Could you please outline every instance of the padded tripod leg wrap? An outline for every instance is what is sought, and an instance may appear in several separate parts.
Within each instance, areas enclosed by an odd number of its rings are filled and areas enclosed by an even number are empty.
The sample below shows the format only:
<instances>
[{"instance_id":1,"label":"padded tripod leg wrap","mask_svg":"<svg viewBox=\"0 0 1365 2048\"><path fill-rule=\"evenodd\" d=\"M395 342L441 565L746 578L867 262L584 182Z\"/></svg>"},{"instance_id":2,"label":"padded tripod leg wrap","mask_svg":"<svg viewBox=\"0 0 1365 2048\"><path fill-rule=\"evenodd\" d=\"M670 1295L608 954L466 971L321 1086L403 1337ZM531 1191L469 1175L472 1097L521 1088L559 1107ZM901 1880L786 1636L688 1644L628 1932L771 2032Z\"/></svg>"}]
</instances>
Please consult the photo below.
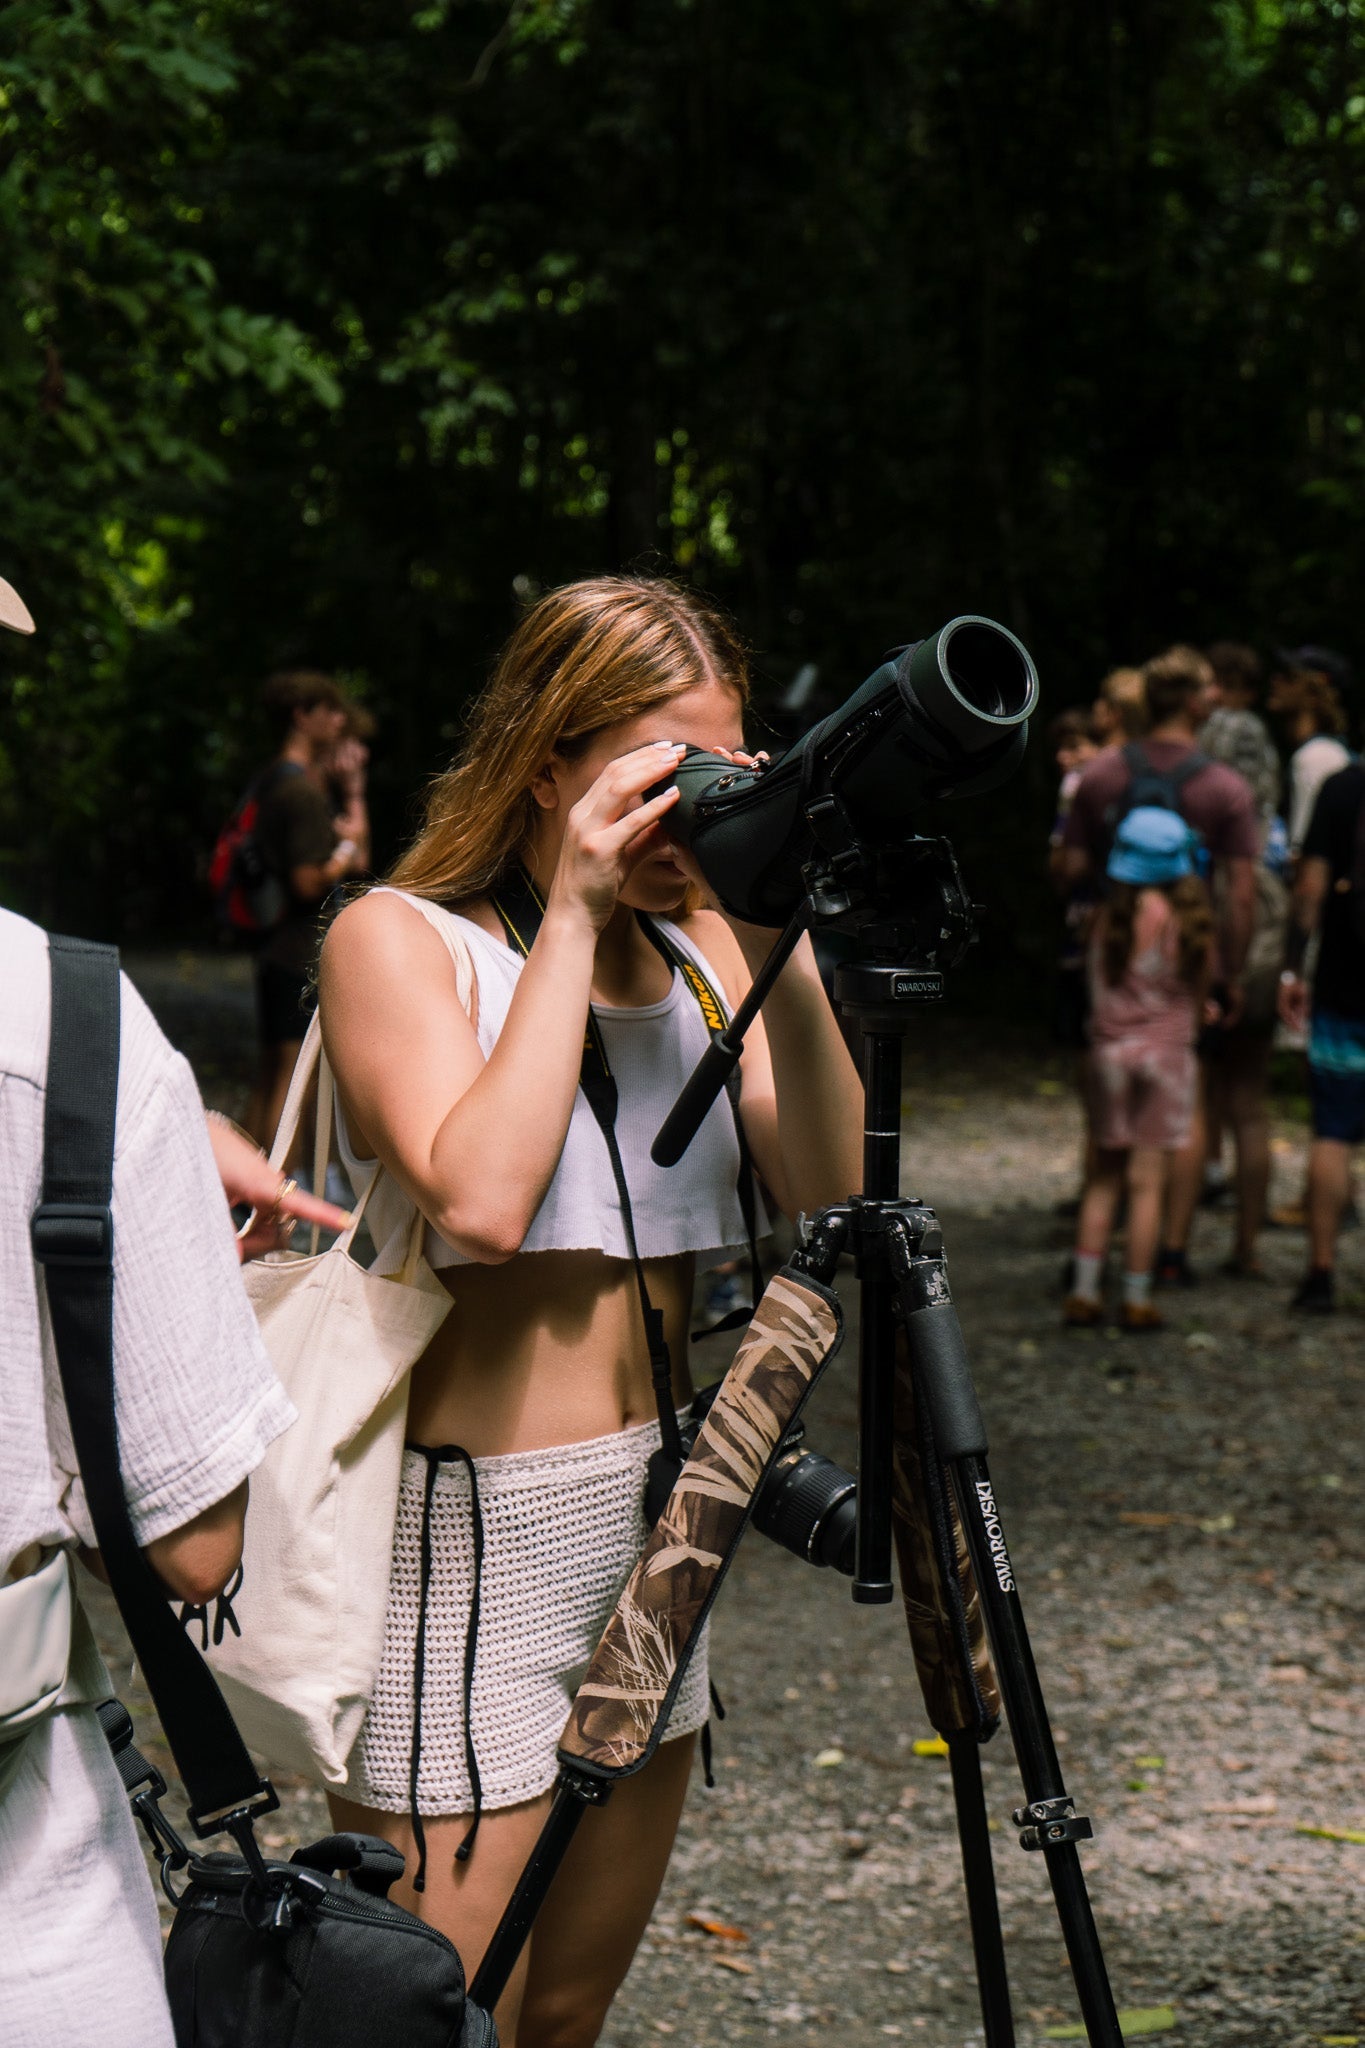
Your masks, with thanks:
<instances>
[{"instance_id":1,"label":"padded tripod leg wrap","mask_svg":"<svg viewBox=\"0 0 1365 2048\"><path fill-rule=\"evenodd\" d=\"M905 1610L918 1677L931 1723L942 1735L971 1730L979 1742L989 1739L998 1725L1001 1701L988 1646L978 1589L957 1504L918 1399L905 1332L898 1330L894 1409L892 1514Z\"/></svg>"},{"instance_id":2,"label":"padded tripod leg wrap","mask_svg":"<svg viewBox=\"0 0 1365 2048\"><path fill-rule=\"evenodd\" d=\"M563 1766L617 1778L640 1770L659 1741L691 1653L753 1508L755 1499L809 1393L842 1340L842 1313L836 1295L815 1280L784 1267L770 1282L673 1490L624 1590L585 1675L558 1750Z\"/></svg>"}]
</instances>

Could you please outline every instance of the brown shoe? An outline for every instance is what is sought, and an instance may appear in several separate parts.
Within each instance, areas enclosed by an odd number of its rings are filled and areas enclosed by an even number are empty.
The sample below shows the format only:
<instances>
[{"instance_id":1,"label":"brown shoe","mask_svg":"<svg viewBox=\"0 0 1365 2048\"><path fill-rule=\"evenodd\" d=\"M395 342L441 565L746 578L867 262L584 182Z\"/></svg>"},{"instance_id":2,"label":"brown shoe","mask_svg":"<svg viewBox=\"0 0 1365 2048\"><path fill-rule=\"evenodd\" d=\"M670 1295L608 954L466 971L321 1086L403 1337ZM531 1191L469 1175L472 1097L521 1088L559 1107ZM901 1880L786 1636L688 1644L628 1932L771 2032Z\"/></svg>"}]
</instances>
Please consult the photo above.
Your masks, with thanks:
<instances>
[{"instance_id":1,"label":"brown shoe","mask_svg":"<svg viewBox=\"0 0 1365 2048\"><path fill-rule=\"evenodd\" d=\"M1119 1326L1122 1331L1133 1333L1150 1333L1163 1330L1166 1326L1166 1319L1151 1303L1123 1303L1120 1309Z\"/></svg>"},{"instance_id":2,"label":"brown shoe","mask_svg":"<svg viewBox=\"0 0 1365 2048\"><path fill-rule=\"evenodd\" d=\"M1096 1328L1104 1319L1104 1310L1101 1302L1074 1294L1068 1297L1063 1308L1063 1321L1066 1326L1076 1328Z\"/></svg>"}]
</instances>

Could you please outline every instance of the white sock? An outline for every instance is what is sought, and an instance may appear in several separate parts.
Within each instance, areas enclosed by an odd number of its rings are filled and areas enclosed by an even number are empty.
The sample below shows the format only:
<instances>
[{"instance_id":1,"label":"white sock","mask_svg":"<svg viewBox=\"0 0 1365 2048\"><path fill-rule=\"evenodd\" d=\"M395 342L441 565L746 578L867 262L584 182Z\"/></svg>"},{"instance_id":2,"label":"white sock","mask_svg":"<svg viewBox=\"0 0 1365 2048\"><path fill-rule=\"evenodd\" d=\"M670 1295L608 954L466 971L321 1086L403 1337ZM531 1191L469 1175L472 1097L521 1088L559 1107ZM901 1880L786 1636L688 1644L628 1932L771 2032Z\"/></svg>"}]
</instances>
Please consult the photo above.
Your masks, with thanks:
<instances>
[{"instance_id":1,"label":"white sock","mask_svg":"<svg viewBox=\"0 0 1365 2048\"><path fill-rule=\"evenodd\" d=\"M1150 1303L1152 1292L1153 1280L1151 1272L1125 1272L1123 1279L1123 1301L1126 1306L1145 1306Z\"/></svg>"},{"instance_id":2,"label":"white sock","mask_svg":"<svg viewBox=\"0 0 1365 2048\"><path fill-rule=\"evenodd\" d=\"M1101 1278L1104 1260L1102 1254L1090 1254L1077 1250L1073 1257L1073 1292L1076 1297L1089 1301L1098 1302L1101 1297Z\"/></svg>"}]
</instances>

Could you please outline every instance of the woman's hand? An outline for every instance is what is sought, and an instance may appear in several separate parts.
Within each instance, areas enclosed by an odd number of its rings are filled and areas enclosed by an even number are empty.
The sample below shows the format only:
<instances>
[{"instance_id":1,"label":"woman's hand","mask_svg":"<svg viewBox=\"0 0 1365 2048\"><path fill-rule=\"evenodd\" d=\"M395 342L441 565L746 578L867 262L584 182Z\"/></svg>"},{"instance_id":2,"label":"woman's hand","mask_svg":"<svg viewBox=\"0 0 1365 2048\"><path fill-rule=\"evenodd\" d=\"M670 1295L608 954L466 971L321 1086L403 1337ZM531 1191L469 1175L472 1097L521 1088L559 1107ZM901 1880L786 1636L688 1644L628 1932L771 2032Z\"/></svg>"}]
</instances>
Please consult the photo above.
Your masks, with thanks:
<instances>
[{"instance_id":1,"label":"woman's hand","mask_svg":"<svg viewBox=\"0 0 1365 2048\"><path fill-rule=\"evenodd\" d=\"M644 791L674 771L685 750L681 744L657 741L611 761L587 792L568 812L565 834L547 901L547 910L557 908L583 914L595 932L600 932L610 919L621 890L636 865L650 849L646 841L651 829L677 801L679 792L675 783L645 803Z\"/></svg>"},{"instance_id":2,"label":"woman's hand","mask_svg":"<svg viewBox=\"0 0 1365 2048\"><path fill-rule=\"evenodd\" d=\"M336 1232L348 1227L352 1219L347 1211L298 1189L271 1165L265 1154L227 1119L214 1111L205 1116L211 1147L229 1206L247 1205L256 1213L249 1233L237 1240L240 1259L249 1259L286 1245L296 1222L302 1220Z\"/></svg>"}]
</instances>

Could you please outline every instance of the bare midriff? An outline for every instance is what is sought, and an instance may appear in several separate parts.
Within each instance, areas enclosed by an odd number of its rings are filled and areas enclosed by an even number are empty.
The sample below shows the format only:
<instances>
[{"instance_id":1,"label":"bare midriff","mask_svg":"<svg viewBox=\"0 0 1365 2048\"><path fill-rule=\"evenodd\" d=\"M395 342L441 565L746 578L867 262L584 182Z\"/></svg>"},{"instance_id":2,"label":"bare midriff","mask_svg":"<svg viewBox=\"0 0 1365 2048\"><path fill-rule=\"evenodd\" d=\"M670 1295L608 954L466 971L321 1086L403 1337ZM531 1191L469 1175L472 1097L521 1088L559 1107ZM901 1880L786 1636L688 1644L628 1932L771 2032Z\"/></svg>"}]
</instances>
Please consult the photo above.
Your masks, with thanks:
<instances>
[{"instance_id":1,"label":"bare midriff","mask_svg":"<svg viewBox=\"0 0 1365 2048\"><path fill-rule=\"evenodd\" d=\"M440 1273L454 1300L451 1312L411 1375L408 1438L427 1445L459 1444L473 1456L487 1456L585 1441L656 1419L656 1412L633 1266L590 1250L522 1253L503 1264L462 1266ZM673 1367L675 1404L691 1398L686 1359L694 1261L691 1253L644 1261L649 1297L662 1314Z\"/></svg>"}]
</instances>

